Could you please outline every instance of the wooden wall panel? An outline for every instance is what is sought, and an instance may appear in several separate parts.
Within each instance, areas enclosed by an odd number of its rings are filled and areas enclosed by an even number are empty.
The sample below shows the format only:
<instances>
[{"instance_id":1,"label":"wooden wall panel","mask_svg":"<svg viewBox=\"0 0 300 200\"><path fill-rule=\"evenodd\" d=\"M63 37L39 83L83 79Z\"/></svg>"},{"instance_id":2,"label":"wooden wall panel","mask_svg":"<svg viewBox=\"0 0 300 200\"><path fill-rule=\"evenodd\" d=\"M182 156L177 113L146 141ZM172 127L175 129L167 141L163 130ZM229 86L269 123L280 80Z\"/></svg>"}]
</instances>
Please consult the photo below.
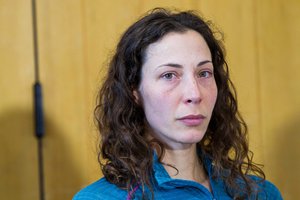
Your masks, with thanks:
<instances>
[{"instance_id":1,"label":"wooden wall panel","mask_svg":"<svg viewBox=\"0 0 300 200\"><path fill-rule=\"evenodd\" d=\"M85 145L89 139L89 116L86 101L88 69L85 65L83 21L83 14L82 5L80 0L68 1L58 1L39 1L38 8L39 24L40 54L41 78L44 88L44 105L46 125L46 135L44 139L45 171L45 187L47 199L71 199L79 184L85 176L88 161L89 152Z\"/></svg>"},{"instance_id":2,"label":"wooden wall panel","mask_svg":"<svg viewBox=\"0 0 300 200\"><path fill-rule=\"evenodd\" d=\"M6 199L37 199L38 195L37 188L38 188L37 167L37 143L34 137L33 125L32 105L33 65L33 59L31 21L31 13L30 4L25 1L5 1L1 0L0 3L0 178L0 190L1 198Z\"/></svg>"},{"instance_id":3,"label":"wooden wall panel","mask_svg":"<svg viewBox=\"0 0 300 200\"><path fill-rule=\"evenodd\" d=\"M259 50L259 74L261 81L261 110L263 122L262 127L262 135L264 143L264 150L266 169L267 173L271 175L270 179L276 183L281 190L285 199L300 199L299 186L300 176L299 170L300 166L300 152L299 148L300 140L300 129L299 125L300 121L300 59L299 55L300 49L300 25L299 21L300 13L300 2L295 0L283 1L278 0L274 1L257 1Z\"/></svg>"}]
</instances>

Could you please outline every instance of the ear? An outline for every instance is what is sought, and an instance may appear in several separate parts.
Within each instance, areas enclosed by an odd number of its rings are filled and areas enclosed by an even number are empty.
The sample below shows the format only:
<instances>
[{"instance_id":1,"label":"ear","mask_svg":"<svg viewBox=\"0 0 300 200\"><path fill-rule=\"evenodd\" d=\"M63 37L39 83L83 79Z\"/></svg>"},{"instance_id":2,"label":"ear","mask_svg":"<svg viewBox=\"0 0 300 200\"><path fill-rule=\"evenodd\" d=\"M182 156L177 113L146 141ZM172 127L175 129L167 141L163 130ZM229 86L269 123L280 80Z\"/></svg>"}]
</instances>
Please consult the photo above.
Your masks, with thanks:
<instances>
[{"instance_id":1,"label":"ear","mask_svg":"<svg viewBox=\"0 0 300 200\"><path fill-rule=\"evenodd\" d=\"M136 103L139 105L140 105L140 95L138 91L139 90L134 89L136 90L133 90L133 95L135 99L134 98L135 102Z\"/></svg>"}]
</instances>

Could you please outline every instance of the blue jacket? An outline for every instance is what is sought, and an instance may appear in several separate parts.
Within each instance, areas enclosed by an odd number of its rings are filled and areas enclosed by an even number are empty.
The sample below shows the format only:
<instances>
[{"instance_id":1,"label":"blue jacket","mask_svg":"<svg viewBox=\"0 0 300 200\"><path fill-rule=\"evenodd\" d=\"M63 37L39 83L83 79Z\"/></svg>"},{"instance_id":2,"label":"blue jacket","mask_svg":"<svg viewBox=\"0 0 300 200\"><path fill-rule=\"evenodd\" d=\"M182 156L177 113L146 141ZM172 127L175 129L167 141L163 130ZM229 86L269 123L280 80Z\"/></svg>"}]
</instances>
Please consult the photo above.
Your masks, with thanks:
<instances>
[{"instance_id":1,"label":"blue jacket","mask_svg":"<svg viewBox=\"0 0 300 200\"><path fill-rule=\"evenodd\" d=\"M226 191L224 181L221 179L213 179L212 176L213 165L210 159L204 159L204 164L209 176L212 192L197 182L187 180L175 179L171 178L163 166L158 160L157 156L155 154L153 168L155 182L153 186L155 200L201 200L228 200L232 199ZM73 200L122 200L133 199L135 200L142 199L142 193L141 188L135 188L132 197L130 198L127 190L120 189L115 185L108 182L105 178L101 178L101 179L93 183L80 191L74 196ZM258 187L259 194L257 199L262 200L281 200L282 198L280 192L273 184L268 181L265 181L258 183L259 189ZM251 176L252 179L257 180L260 179L255 176ZM149 195L147 199L151 199L151 195ZM254 196L249 199L256 199ZM151 193L146 188L146 192Z\"/></svg>"}]
</instances>

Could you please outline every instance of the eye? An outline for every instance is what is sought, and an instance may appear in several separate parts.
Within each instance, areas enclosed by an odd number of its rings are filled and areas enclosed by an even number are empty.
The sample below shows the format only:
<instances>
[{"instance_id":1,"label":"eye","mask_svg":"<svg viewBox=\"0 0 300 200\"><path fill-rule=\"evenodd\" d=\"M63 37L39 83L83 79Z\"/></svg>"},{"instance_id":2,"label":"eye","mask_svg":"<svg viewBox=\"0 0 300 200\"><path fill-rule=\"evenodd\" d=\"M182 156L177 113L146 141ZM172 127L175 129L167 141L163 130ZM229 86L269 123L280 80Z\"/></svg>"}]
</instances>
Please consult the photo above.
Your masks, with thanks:
<instances>
[{"instance_id":1,"label":"eye","mask_svg":"<svg viewBox=\"0 0 300 200\"><path fill-rule=\"evenodd\" d=\"M162 76L162 78L169 80L170 80L176 77L177 76L173 73L169 72L168 73L164 73Z\"/></svg>"},{"instance_id":2,"label":"eye","mask_svg":"<svg viewBox=\"0 0 300 200\"><path fill-rule=\"evenodd\" d=\"M207 78L211 77L213 74L211 71L201 71L199 74L200 77Z\"/></svg>"}]
</instances>

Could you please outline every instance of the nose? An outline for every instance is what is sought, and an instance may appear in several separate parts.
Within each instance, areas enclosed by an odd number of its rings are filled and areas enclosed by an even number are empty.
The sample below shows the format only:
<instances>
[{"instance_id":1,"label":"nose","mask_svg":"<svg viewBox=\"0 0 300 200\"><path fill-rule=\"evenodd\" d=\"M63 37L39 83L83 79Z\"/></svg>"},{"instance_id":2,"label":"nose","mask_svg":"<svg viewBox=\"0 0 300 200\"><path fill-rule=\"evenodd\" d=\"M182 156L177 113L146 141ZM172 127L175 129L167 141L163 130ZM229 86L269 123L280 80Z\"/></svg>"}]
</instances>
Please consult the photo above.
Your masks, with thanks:
<instances>
[{"instance_id":1,"label":"nose","mask_svg":"<svg viewBox=\"0 0 300 200\"><path fill-rule=\"evenodd\" d=\"M202 98L201 91L201 87L198 83L196 79L196 78L192 77L194 78L190 78L185 81L183 91L184 89L184 93L183 97L184 103L189 104L197 104L201 102Z\"/></svg>"}]
</instances>

